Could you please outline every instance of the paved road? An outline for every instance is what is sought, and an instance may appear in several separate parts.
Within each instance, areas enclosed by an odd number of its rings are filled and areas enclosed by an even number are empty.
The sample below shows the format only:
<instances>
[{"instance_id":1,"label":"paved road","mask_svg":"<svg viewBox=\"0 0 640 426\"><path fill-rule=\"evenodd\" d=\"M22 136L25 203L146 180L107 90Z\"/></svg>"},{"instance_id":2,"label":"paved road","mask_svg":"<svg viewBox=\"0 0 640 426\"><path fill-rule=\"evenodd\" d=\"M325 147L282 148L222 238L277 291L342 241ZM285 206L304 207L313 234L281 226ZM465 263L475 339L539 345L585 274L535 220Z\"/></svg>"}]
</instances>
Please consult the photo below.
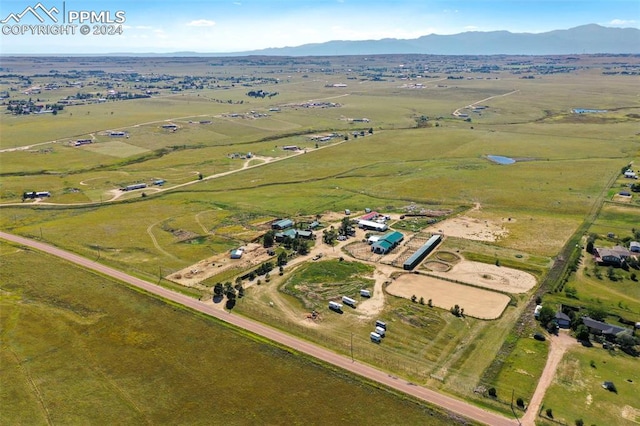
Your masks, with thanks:
<instances>
[{"instance_id":1,"label":"paved road","mask_svg":"<svg viewBox=\"0 0 640 426\"><path fill-rule=\"evenodd\" d=\"M354 362L349 358L335 353L327 349L292 336L255 321L223 311L218 310L199 301L148 282L88 259L44 243L17 236L0 231L0 238L42 251L74 263L88 269L96 271L190 308L204 313L228 323L256 334L346 370L400 391L452 412L485 424L494 426L515 425L516 421L487 411L462 401L413 384L365 364Z\"/></svg>"}]
</instances>

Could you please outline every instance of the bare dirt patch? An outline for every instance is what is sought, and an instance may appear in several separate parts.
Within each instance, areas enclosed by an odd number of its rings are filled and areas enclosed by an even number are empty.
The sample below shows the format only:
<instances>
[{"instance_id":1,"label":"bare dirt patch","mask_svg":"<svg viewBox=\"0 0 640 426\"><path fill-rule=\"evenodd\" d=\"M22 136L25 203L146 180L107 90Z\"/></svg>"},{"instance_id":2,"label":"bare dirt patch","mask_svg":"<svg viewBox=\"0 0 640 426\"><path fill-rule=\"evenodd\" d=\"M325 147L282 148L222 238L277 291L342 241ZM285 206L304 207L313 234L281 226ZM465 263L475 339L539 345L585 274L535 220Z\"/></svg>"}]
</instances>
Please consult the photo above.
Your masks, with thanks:
<instances>
[{"instance_id":1,"label":"bare dirt patch","mask_svg":"<svg viewBox=\"0 0 640 426\"><path fill-rule=\"evenodd\" d=\"M413 294L418 298L422 297L426 300L432 299L433 305L448 310L456 304L465 310L463 314L482 319L495 319L500 316L510 301L509 297L503 294L445 281L438 278L415 274L403 274L387 287L387 292L393 295L410 299Z\"/></svg>"},{"instance_id":2,"label":"bare dirt patch","mask_svg":"<svg viewBox=\"0 0 640 426\"><path fill-rule=\"evenodd\" d=\"M439 272L444 272L448 271L451 267L450 265L444 262L433 260L431 260L424 263L424 267L432 271Z\"/></svg>"},{"instance_id":3,"label":"bare dirt patch","mask_svg":"<svg viewBox=\"0 0 640 426\"><path fill-rule=\"evenodd\" d=\"M535 277L529 273L510 268L472 261L463 260L452 266L450 270L446 272L440 272L439 270L431 268L433 274L494 290L512 293L525 293L533 288L537 283Z\"/></svg>"},{"instance_id":4,"label":"bare dirt patch","mask_svg":"<svg viewBox=\"0 0 640 426\"><path fill-rule=\"evenodd\" d=\"M616 202L625 203L631 203L632 199L633 199L632 195L628 195L615 194L612 199L612 201Z\"/></svg>"},{"instance_id":5,"label":"bare dirt patch","mask_svg":"<svg viewBox=\"0 0 640 426\"><path fill-rule=\"evenodd\" d=\"M188 287L193 287L202 281L213 276L226 272L230 269L237 269L239 273L253 266L256 266L272 257L263 246L259 244L252 243L243 247L244 251L241 259L230 259L229 253L224 253L202 260L195 264L187 267L168 276L166 278L172 281Z\"/></svg>"},{"instance_id":6,"label":"bare dirt patch","mask_svg":"<svg viewBox=\"0 0 640 426\"><path fill-rule=\"evenodd\" d=\"M497 223L489 220L483 220L466 216L460 216L445 220L426 228L426 232L440 233L448 236L480 241L485 241L494 242L506 236L508 232L501 223Z\"/></svg>"}]
</instances>

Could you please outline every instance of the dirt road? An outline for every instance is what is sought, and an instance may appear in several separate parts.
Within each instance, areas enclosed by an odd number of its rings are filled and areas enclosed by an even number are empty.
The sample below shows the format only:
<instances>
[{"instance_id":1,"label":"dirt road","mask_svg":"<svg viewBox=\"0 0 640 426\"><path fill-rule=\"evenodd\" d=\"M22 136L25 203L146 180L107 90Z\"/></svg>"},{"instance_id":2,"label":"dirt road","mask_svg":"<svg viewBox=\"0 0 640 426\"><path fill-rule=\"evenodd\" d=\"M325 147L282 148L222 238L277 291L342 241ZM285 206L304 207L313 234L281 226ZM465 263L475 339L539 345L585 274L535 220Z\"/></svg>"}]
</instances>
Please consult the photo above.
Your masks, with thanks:
<instances>
[{"instance_id":1,"label":"dirt road","mask_svg":"<svg viewBox=\"0 0 640 426\"><path fill-rule=\"evenodd\" d=\"M166 299L180 304L261 336L265 337L295 350L306 354L397 390L443 408L449 411L485 424L496 426L517 424L514 420L489 412L460 400L416 385L365 364L354 362L349 358L335 353L329 350L289 335L265 325L231 313L218 310L211 306L186 296L150 283L117 270L47 244L6 233L0 231L0 238L48 253L79 265L87 269L96 271L134 286Z\"/></svg>"},{"instance_id":2,"label":"dirt road","mask_svg":"<svg viewBox=\"0 0 640 426\"><path fill-rule=\"evenodd\" d=\"M551 385L557 369L560 362L568 348L577 344L576 339L568 335L566 331L560 329L559 336L551 336L550 347L547 362L526 412L522 419L522 424L526 426L534 426L537 415L540 410L542 401L547 389Z\"/></svg>"}]
</instances>

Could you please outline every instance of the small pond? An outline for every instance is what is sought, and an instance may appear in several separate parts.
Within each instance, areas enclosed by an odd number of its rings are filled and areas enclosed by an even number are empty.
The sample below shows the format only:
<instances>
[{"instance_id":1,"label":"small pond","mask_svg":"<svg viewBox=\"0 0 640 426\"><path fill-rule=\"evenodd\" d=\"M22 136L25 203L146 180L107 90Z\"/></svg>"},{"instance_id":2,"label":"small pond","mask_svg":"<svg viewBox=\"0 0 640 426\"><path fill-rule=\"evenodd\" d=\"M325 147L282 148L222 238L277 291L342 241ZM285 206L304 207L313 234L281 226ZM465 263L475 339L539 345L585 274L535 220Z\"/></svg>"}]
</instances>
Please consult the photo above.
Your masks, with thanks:
<instances>
[{"instance_id":1,"label":"small pond","mask_svg":"<svg viewBox=\"0 0 640 426\"><path fill-rule=\"evenodd\" d=\"M608 110L592 109L588 109L576 108L572 110L572 112L577 114L594 113L606 113L607 111Z\"/></svg>"},{"instance_id":2,"label":"small pond","mask_svg":"<svg viewBox=\"0 0 640 426\"><path fill-rule=\"evenodd\" d=\"M513 159L512 158L503 156L495 155L487 155L487 158L492 161L496 163L505 165L509 164L513 164L517 161Z\"/></svg>"}]
</instances>

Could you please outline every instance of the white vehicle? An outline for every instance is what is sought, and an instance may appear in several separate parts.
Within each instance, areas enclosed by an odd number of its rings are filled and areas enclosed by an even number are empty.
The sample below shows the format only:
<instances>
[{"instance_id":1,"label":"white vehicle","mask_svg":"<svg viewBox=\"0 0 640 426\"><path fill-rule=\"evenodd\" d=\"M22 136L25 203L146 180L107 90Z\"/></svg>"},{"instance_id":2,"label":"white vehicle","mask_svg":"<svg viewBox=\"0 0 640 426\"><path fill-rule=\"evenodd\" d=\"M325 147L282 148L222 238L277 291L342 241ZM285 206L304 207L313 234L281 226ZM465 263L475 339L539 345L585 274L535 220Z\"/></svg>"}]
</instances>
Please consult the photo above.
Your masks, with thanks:
<instances>
[{"instance_id":1,"label":"white vehicle","mask_svg":"<svg viewBox=\"0 0 640 426\"><path fill-rule=\"evenodd\" d=\"M370 338L372 342L379 343L381 342L381 335L375 332L371 332L370 334Z\"/></svg>"},{"instance_id":2,"label":"white vehicle","mask_svg":"<svg viewBox=\"0 0 640 426\"><path fill-rule=\"evenodd\" d=\"M343 311L342 310L343 305L339 303L332 301L330 301L329 304L329 309L339 312Z\"/></svg>"},{"instance_id":3,"label":"white vehicle","mask_svg":"<svg viewBox=\"0 0 640 426\"><path fill-rule=\"evenodd\" d=\"M353 299L343 295L342 300L343 303L352 307L355 308L357 301Z\"/></svg>"}]
</instances>

